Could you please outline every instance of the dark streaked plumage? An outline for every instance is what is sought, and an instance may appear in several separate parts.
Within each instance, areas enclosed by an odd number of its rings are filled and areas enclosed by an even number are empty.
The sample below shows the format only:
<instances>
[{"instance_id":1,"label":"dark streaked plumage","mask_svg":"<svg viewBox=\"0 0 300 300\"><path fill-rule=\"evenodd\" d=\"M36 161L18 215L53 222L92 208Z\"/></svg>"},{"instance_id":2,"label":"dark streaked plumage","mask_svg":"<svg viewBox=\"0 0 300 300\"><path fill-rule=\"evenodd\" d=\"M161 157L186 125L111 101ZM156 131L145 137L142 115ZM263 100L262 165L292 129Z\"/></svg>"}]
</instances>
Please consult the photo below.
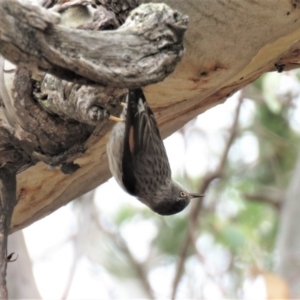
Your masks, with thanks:
<instances>
[{"instance_id":1,"label":"dark streaked plumage","mask_svg":"<svg viewBox=\"0 0 300 300\"><path fill-rule=\"evenodd\" d=\"M191 198L202 197L203 195L189 193L182 188L179 184L172 180L170 166L163 142L153 113L147 103L144 95L142 89L129 90L127 101L127 105L124 109L122 118L126 118L126 122L118 123L113 128L107 147L110 168L112 173L120 185L125 191L134 196L157 213L163 215L171 215L182 211L188 204Z\"/></svg>"}]
</instances>

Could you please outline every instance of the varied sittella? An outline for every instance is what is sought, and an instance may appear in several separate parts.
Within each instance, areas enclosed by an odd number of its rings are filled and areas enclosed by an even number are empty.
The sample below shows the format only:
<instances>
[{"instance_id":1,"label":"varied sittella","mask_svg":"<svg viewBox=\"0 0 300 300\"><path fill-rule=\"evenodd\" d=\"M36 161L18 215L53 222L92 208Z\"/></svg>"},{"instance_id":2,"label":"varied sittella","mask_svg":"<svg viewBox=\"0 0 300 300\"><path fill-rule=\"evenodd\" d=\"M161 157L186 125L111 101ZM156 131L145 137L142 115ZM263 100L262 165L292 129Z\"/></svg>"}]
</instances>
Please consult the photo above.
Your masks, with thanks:
<instances>
[{"instance_id":1,"label":"varied sittella","mask_svg":"<svg viewBox=\"0 0 300 300\"><path fill-rule=\"evenodd\" d=\"M175 214L183 210L189 203L192 198L203 197L202 194L189 193L171 178L171 170L165 148L153 113L146 101L146 99L141 88L129 90L127 98L127 106L125 106L121 117L126 118L125 122L118 122L113 129L107 147L107 151L110 169L113 175L121 187L128 193L136 197L143 203L155 212L161 215L170 215Z\"/></svg>"}]
</instances>

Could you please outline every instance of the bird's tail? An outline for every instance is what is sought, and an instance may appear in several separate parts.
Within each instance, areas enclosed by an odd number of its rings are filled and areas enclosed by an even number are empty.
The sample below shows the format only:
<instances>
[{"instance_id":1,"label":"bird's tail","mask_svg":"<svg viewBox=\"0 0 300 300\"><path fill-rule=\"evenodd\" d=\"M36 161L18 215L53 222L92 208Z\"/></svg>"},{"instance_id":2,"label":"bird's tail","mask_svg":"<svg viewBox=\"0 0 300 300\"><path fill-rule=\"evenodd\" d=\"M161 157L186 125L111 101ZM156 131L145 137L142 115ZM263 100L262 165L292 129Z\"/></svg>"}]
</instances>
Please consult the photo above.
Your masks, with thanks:
<instances>
[{"instance_id":1,"label":"bird's tail","mask_svg":"<svg viewBox=\"0 0 300 300\"><path fill-rule=\"evenodd\" d=\"M153 113L151 109L148 104L142 89L140 88L136 88L138 89L129 89L128 93L127 102L127 110L130 106L130 114L132 118L138 114L140 114L144 112L149 115L153 115Z\"/></svg>"},{"instance_id":2,"label":"bird's tail","mask_svg":"<svg viewBox=\"0 0 300 300\"><path fill-rule=\"evenodd\" d=\"M138 89L129 89L128 94L128 98L127 102L128 106L130 106L134 108L134 110L136 109L140 112L145 109L144 105L147 103L143 92L141 88L136 88Z\"/></svg>"}]
</instances>

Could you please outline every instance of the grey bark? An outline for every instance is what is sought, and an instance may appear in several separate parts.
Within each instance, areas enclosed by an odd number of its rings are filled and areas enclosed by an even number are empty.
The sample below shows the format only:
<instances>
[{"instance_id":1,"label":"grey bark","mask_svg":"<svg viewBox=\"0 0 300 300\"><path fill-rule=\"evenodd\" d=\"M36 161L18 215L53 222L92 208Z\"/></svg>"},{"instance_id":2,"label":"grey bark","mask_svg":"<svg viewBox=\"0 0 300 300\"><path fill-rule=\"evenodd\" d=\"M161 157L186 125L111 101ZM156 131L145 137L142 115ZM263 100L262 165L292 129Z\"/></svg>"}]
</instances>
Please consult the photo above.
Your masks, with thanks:
<instances>
[{"instance_id":1,"label":"grey bark","mask_svg":"<svg viewBox=\"0 0 300 300\"><path fill-rule=\"evenodd\" d=\"M11 166L7 165L0 167L0 299L7 299L8 297L6 283L6 277L7 255L7 239L10 229L10 224L13 211L16 204L16 170L15 166Z\"/></svg>"},{"instance_id":2,"label":"grey bark","mask_svg":"<svg viewBox=\"0 0 300 300\"><path fill-rule=\"evenodd\" d=\"M7 287L8 291L9 299L41 299L41 295L39 294L33 274L32 269L32 265L25 242L24 236L22 230L9 236L8 241L8 253L14 253L13 258L17 260L8 263L7 270Z\"/></svg>"},{"instance_id":3,"label":"grey bark","mask_svg":"<svg viewBox=\"0 0 300 300\"><path fill-rule=\"evenodd\" d=\"M52 7L52 11L24 2L0 0L0 52L5 58L19 66L6 71L4 58L0 56L0 231L0 299L7 299L6 276L7 254L7 241L13 209L16 203L16 173L25 167L42 161L51 166L61 165L61 169L66 175L74 172L80 167L72 161L87 148L88 139L94 134L103 135L107 130L106 123L110 114L121 110L119 104L126 92L124 88L140 86L160 81L173 71L183 52L183 37L188 21L187 17L175 12L163 4L144 5L132 12L123 26L117 30L96 31L110 26L116 29L120 24L116 18L118 14L114 14L107 5L98 5L93 1L73 1ZM91 15L92 19L73 28L66 26L58 14L53 11L63 12L81 4L80 9ZM132 0L130 6L125 0L118 15L120 19L132 9L136 2ZM54 75L67 80L57 79Z\"/></svg>"},{"instance_id":4,"label":"grey bark","mask_svg":"<svg viewBox=\"0 0 300 300\"><path fill-rule=\"evenodd\" d=\"M72 167L72 161L83 153L87 148L88 141L92 134L103 136L108 130L107 122L110 114L118 114L120 110L119 103L123 100L126 91L123 87L135 87L163 80L175 67L183 54L183 36L189 19L163 4L146 4L139 7L131 13L122 27L117 30L96 31L119 26L121 21L116 18L124 19L132 8L137 5L136 1L124 2L120 5L110 7L105 0L103 5L92 1L71 1L52 7L52 11L25 2L2 0L0 4L0 54L18 65L12 75L6 73L4 60L0 57L0 112L1 126L8 129L4 132L10 141L3 142L4 151L0 152L0 163L3 164L10 160L11 153L6 149L12 145L22 154L23 168L42 161L51 166L60 166L64 173L69 174L78 169ZM86 16L78 23L68 22L67 12L75 10ZM71 83L43 72L45 71L76 83ZM61 17L53 11L58 11L62 13ZM3 114L1 119L1 109Z\"/></svg>"},{"instance_id":5,"label":"grey bark","mask_svg":"<svg viewBox=\"0 0 300 300\"><path fill-rule=\"evenodd\" d=\"M182 61L171 75L163 82L144 89L147 98L156 115L163 138L177 130L187 122L202 112L223 101L236 90L253 81L263 73L275 69L275 63L285 69L296 68L299 64L299 26L300 10L290 1L283 1L275 2L271 0L266 1L236 0L231 1L207 0L196 2L192 0L167 0L165 1L189 16L190 22L189 28L185 35L186 51ZM15 210L13 221L12 230L18 230L47 215L73 199L94 188L107 180L110 176L105 153L106 138L100 139L114 123L110 123L100 130L99 136L89 136L84 145L89 151L82 155L79 150L77 163L81 168L69 177L54 171L49 172L42 164L37 164L18 175L18 194L20 200ZM135 6L137 1L133 0L122 0L114 1L106 0L84 1L78 0L74 1L70 0L63 4L92 2L101 3L104 8L118 17L110 19L105 12L106 20L110 20L106 29L121 23L119 19L120 14L125 15ZM78 22L82 26L97 30L98 23L88 16L92 22L87 27L82 21L87 14L85 9L74 15L72 24L76 27ZM48 7L55 0L44 0ZM63 151L61 157L57 157L56 161L68 155ZM46 160L55 154L46 152ZM64 23L66 18L62 16L62 26L71 26ZM72 9L65 11L66 15L71 15ZM71 170L63 170L68 173L74 169L74 164Z\"/></svg>"},{"instance_id":6,"label":"grey bark","mask_svg":"<svg viewBox=\"0 0 300 300\"><path fill-rule=\"evenodd\" d=\"M187 26L188 18L174 11L164 4L146 4L131 12L125 23L117 30L97 31L102 29L117 28L137 3L133 0L125 0L116 5L107 1L98 2L89 0L85 1L46 1L43 5L53 7L51 11L39 6L35 6L25 2L0 0L0 55L0 90L0 269L0 299L7 299L6 277L7 253L7 237L9 233L12 213L17 200L16 193L16 174L27 167L41 161L51 166L61 166L61 171L68 175L76 171L80 166L72 162L85 151L93 135L103 136L108 130L107 122L110 114L121 111L120 101L124 100L125 88L136 87L161 81L174 70L183 53L183 35ZM80 11L91 17L81 24L69 24L63 17L65 11L70 11L78 6ZM5 58L18 65L11 70L7 70ZM61 17L55 11L63 13Z\"/></svg>"},{"instance_id":7,"label":"grey bark","mask_svg":"<svg viewBox=\"0 0 300 300\"><path fill-rule=\"evenodd\" d=\"M162 81L165 77L173 71L183 52L182 38L188 24L188 18L172 10L164 4L144 4L132 12L123 25L118 30L101 32L75 29L59 25L60 19L58 15L41 7L21 3L16 0L10 1L0 1L0 53L11 62L34 71L39 70L56 75L61 78L82 83L97 82L105 85L117 87L138 87Z\"/></svg>"},{"instance_id":8,"label":"grey bark","mask_svg":"<svg viewBox=\"0 0 300 300\"><path fill-rule=\"evenodd\" d=\"M298 159L290 184L286 193L285 201L283 203L279 223L280 224L277 241L278 269L279 274L286 280L290 289L290 299L300 299L300 224L300 155L299 151Z\"/></svg>"}]
</instances>

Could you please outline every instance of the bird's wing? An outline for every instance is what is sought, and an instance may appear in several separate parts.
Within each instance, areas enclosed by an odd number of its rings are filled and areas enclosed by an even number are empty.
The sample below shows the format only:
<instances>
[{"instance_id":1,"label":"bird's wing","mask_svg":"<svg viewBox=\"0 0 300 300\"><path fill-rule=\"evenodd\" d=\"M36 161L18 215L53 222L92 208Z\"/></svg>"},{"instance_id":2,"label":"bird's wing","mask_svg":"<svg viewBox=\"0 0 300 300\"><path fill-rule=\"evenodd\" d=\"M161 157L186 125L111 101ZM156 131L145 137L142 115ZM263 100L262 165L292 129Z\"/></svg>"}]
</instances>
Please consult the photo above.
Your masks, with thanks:
<instances>
[{"instance_id":1,"label":"bird's wing","mask_svg":"<svg viewBox=\"0 0 300 300\"><path fill-rule=\"evenodd\" d=\"M171 172L165 148L162 140L160 134L155 117L151 109L148 105L142 89L129 90L127 105L127 113L125 131L123 157L122 163L123 177L123 183L128 192L133 195L136 195L136 188L137 180L136 176L151 176L167 178L171 178Z\"/></svg>"},{"instance_id":2,"label":"bird's wing","mask_svg":"<svg viewBox=\"0 0 300 300\"><path fill-rule=\"evenodd\" d=\"M127 111L125 128L123 153L122 160L122 181L124 186L128 193L135 196L136 194L136 179L133 170L133 163L134 141L134 136L133 125L134 115L136 114L137 108L135 98L136 100L135 94L135 90L129 90L127 100Z\"/></svg>"},{"instance_id":3,"label":"bird's wing","mask_svg":"<svg viewBox=\"0 0 300 300\"><path fill-rule=\"evenodd\" d=\"M148 166L150 172L155 171L152 176L157 176L158 169L164 170L162 176L166 177L170 177L171 173L169 164L165 148L162 140L160 134L158 126L154 115L151 109L148 104L141 88L135 91L135 102L137 106L133 120L132 129L133 127L133 158L134 162L138 163L139 165L143 163L147 168Z\"/></svg>"}]
</instances>

